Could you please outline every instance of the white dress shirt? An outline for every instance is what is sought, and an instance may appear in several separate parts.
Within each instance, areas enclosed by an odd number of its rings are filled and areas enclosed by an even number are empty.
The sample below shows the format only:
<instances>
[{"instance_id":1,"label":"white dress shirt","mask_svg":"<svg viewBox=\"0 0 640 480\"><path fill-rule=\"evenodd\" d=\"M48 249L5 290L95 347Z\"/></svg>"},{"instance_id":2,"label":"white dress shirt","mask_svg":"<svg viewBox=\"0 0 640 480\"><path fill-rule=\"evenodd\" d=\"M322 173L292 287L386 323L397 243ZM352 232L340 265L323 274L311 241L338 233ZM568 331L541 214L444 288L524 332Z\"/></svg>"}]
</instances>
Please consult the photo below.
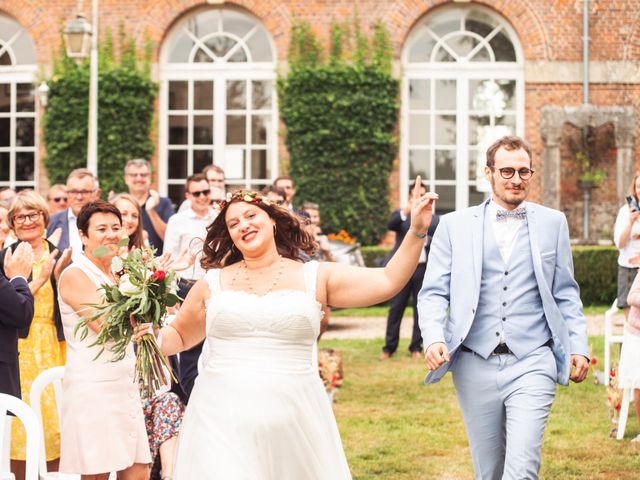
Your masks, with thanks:
<instances>
[{"instance_id":1,"label":"white dress shirt","mask_svg":"<svg viewBox=\"0 0 640 480\"><path fill-rule=\"evenodd\" d=\"M76 262L79 257L83 255L83 245L79 235L79 232L77 226L77 216L73 212L71 208L67 208L68 223L69 245L72 249L72 261Z\"/></svg>"},{"instance_id":2,"label":"white dress shirt","mask_svg":"<svg viewBox=\"0 0 640 480\"><path fill-rule=\"evenodd\" d=\"M488 205L488 209L489 223L492 227L497 245L505 264L508 262L514 247L519 230L526 220L522 218L509 217L497 222L496 215L498 211L507 211L492 200ZM526 203L524 201L519 207L525 207Z\"/></svg>"},{"instance_id":3,"label":"white dress shirt","mask_svg":"<svg viewBox=\"0 0 640 480\"><path fill-rule=\"evenodd\" d=\"M190 208L174 215L169 219L165 233L163 253L171 252L173 258L177 258L183 249L187 248L196 255L194 265L186 269L177 272L181 278L192 280L198 280L204 277L205 272L200 265L200 260L202 256L202 248L204 240L206 237L206 229L213 221L216 217L217 213L214 209L210 208L207 214L203 217L199 216Z\"/></svg>"},{"instance_id":4,"label":"white dress shirt","mask_svg":"<svg viewBox=\"0 0 640 480\"><path fill-rule=\"evenodd\" d=\"M619 250L618 265L628 268L636 268L639 266L630 263L630 259L640 253L640 221L635 221L631 229L630 235L624 247L620 249L620 244L622 233L629 223L630 219L630 211L628 205L624 204L620 209L617 216L614 228L614 240L615 244Z\"/></svg>"}]
</instances>

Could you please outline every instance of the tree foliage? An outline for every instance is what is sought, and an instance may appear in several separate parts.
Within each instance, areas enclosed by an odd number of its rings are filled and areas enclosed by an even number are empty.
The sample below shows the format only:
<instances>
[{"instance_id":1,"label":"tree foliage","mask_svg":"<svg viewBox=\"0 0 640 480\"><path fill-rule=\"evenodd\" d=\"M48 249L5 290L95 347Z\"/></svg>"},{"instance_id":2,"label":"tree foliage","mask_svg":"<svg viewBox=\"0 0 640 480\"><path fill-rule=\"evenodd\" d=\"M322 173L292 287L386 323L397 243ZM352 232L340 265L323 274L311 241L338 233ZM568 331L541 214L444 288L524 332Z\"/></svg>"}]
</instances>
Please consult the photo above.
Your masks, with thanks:
<instances>
[{"instance_id":1,"label":"tree foliage","mask_svg":"<svg viewBox=\"0 0 640 480\"><path fill-rule=\"evenodd\" d=\"M149 56L145 53L143 62L138 61L135 43L121 29L119 35L119 59L114 58L116 49L111 33L107 31L99 50L98 97L98 174L103 192L124 191L123 170L126 161L132 158L149 158L153 152L153 144L150 137L157 86L150 80ZM89 60L77 64L61 52L55 61L53 77L48 81L50 89L48 105L44 117L44 137L47 153L45 160L49 181L53 183L65 183L68 173L73 169L86 166L87 150L89 87Z\"/></svg>"},{"instance_id":2,"label":"tree foliage","mask_svg":"<svg viewBox=\"0 0 640 480\"><path fill-rule=\"evenodd\" d=\"M319 43L314 37L308 24L298 23L293 26L291 50L297 52L290 60L290 74L279 82L281 116L287 128L286 142L290 157L291 175L297 184L297 202L312 201L320 204L323 225L333 232L345 229L363 244L377 244L381 235L385 232L389 213L388 196L388 179L397 150L395 134L398 116L398 82L390 75L391 51L379 46L388 44L382 24L376 27L370 56L369 42L356 20L352 36L347 29L336 24L332 25L329 61L319 61L322 56L317 47ZM345 45L353 46L352 51L346 51Z\"/></svg>"}]
</instances>

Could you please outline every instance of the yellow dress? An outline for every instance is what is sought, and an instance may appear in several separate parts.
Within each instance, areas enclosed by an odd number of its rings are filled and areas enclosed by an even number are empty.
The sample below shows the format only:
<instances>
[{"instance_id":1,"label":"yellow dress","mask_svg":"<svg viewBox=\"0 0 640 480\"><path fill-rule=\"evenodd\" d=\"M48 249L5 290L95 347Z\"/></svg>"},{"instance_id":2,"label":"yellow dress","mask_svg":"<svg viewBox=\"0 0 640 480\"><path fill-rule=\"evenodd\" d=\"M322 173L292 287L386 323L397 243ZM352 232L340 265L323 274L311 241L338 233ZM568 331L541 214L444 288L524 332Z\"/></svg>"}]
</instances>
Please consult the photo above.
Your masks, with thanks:
<instances>
[{"instance_id":1,"label":"yellow dress","mask_svg":"<svg viewBox=\"0 0 640 480\"><path fill-rule=\"evenodd\" d=\"M51 282L47 281L34 295L34 316L27 338L18 340L20 379L22 399L29 403L29 396L31 385L38 374L47 369L65 364L64 351L64 342L58 342L54 318L54 297ZM60 432L53 388L50 384L43 393L41 400L42 413L47 457L47 461L57 459L60 455ZM11 458L15 460L25 460L26 435L21 422L12 422ZM32 278L38 278L45 262L49 257L47 245L40 260L33 262Z\"/></svg>"}]
</instances>

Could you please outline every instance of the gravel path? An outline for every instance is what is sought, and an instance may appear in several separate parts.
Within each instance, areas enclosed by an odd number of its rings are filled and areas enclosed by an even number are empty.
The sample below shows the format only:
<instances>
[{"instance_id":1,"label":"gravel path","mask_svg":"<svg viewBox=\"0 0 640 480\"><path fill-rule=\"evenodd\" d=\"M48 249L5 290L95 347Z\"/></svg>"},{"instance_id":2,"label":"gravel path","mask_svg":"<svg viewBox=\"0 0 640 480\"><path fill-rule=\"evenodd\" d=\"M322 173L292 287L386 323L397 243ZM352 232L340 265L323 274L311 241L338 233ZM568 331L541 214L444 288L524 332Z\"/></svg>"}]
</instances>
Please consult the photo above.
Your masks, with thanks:
<instances>
[{"instance_id":1,"label":"gravel path","mask_svg":"<svg viewBox=\"0 0 640 480\"><path fill-rule=\"evenodd\" d=\"M331 316L328 329L323 335L322 339L369 339L384 338L386 327L386 317L347 317ZM587 331L590 336L600 335L604 335L604 315L592 315L587 317ZM401 338L410 338L411 334L413 321L411 317L405 316L401 326Z\"/></svg>"}]
</instances>

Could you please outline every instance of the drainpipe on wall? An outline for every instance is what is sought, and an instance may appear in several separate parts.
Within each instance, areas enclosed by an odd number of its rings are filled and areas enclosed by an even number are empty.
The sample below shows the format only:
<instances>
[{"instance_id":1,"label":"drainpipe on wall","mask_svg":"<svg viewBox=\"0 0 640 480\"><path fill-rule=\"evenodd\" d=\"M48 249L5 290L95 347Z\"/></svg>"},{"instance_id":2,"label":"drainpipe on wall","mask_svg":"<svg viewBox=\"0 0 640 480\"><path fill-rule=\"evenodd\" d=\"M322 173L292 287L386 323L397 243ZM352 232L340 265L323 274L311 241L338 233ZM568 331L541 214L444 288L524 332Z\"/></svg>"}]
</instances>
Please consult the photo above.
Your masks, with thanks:
<instances>
[{"instance_id":1,"label":"drainpipe on wall","mask_svg":"<svg viewBox=\"0 0 640 480\"><path fill-rule=\"evenodd\" d=\"M583 0L583 105L586 106L589 104L589 40L589 0ZM590 223L589 219L590 207L590 188L583 188L583 240L588 241L589 237ZM588 130L588 124L582 130L583 145L586 145L586 138Z\"/></svg>"}]
</instances>

